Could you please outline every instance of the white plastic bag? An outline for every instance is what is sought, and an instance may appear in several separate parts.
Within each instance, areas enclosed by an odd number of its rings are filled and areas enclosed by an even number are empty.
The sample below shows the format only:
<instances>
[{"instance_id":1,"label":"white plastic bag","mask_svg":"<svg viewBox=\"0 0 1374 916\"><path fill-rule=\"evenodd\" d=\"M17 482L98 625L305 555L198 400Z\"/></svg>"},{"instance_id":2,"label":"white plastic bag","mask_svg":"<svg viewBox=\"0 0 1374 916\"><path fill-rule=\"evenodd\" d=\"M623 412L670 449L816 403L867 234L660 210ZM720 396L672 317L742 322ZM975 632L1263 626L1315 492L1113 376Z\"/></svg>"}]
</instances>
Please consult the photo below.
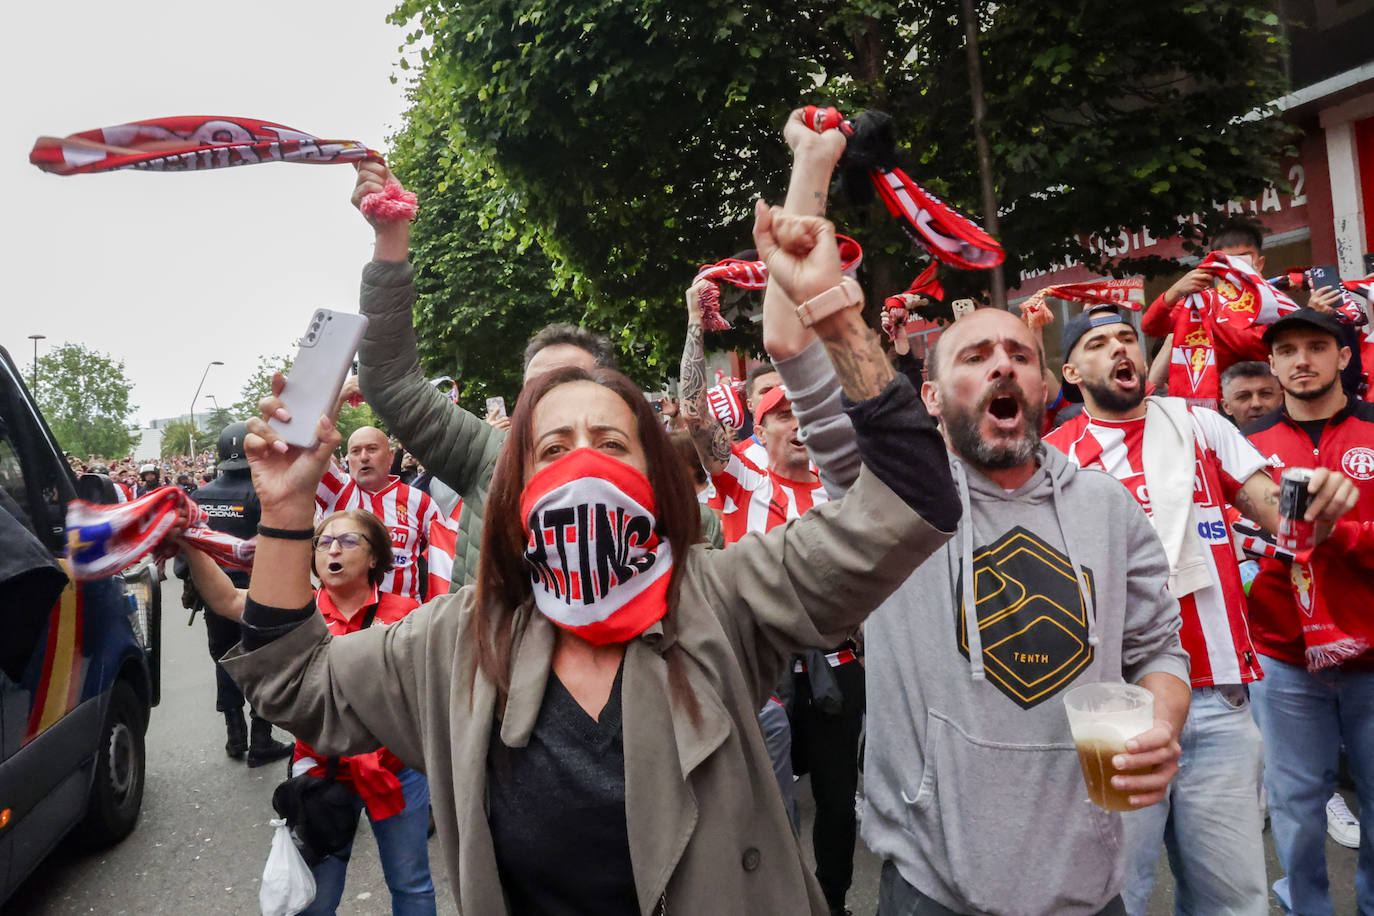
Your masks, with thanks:
<instances>
[{"instance_id":1,"label":"white plastic bag","mask_svg":"<svg viewBox=\"0 0 1374 916\"><path fill-rule=\"evenodd\" d=\"M285 819L271 819L268 824L274 828L273 839L262 877L259 896L262 916L293 916L308 907L315 897L316 887L314 876L295 843Z\"/></svg>"}]
</instances>

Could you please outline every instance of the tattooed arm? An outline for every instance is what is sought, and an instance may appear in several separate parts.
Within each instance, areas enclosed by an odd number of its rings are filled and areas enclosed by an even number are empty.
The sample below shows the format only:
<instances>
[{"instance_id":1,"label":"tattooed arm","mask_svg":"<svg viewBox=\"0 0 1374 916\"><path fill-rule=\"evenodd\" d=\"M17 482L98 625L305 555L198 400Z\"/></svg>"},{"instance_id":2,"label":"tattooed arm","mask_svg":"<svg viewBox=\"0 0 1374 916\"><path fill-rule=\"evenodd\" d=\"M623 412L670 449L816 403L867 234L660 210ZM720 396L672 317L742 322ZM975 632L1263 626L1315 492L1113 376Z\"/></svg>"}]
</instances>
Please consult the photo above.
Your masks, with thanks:
<instances>
[{"instance_id":1,"label":"tattooed arm","mask_svg":"<svg viewBox=\"0 0 1374 916\"><path fill-rule=\"evenodd\" d=\"M1343 475L1325 468L1316 468L1308 487L1310 498L1306 519L1316 523L1316 539L1319 544L1329 535L1335 522L1355 505L1358 499L1358 492L1353 483ZM1241 513L1271 533L1276 533L1279 522L1279 485L1264 471L1258 471L1245 481L1235 498L1234 504Z\"/></svg>"},{"instance_id":2,"label":"tattooed arm","mask_svg":"<svg viewBox=\"0 0 1374 916\"><path fill-rule=\"evenodd\" d=\"M708 281L702 281L688 288L686 295L688 318L687 334L680 369L679 394L679 409L703 465L708 474L715 475L723 472L731 456L731 438L729 430L710 413L707 403L707 373L704 349L702 319L699 298L701 290Z\"/></svg>"}]
</instances>

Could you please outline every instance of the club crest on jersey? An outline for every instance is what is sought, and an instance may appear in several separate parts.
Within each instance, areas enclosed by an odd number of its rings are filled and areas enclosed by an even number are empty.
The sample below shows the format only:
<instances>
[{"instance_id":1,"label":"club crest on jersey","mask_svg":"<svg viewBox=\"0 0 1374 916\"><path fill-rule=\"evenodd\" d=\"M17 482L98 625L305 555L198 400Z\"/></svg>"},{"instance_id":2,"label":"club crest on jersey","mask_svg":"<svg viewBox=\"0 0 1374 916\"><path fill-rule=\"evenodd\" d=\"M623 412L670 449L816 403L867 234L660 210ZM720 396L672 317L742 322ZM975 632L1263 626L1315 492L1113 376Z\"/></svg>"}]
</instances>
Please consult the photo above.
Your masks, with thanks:
<instances>
[{"instance_id":1,"label":"club crest on jersey","mask_svg":"<svg viewBox=\"0 0 1374 916\"><path fill-rule=\"evenodd\" d=\"M1290 579L1293 586L1295 597L1300 610L1307 617L1312 617L1314 604L1314 591L1315 583L1312 571L1308 563L1293 562L1290 566Z\"/></svg>"},{"instance_id":2,"label":"club crest on jersey","mask_svg":"<svg viewBox=\"0 0 1374 916\"><path fill-rule=\"evenodd\" d=\"M1259 308L1258 298L1253 290L1241 288L1227 280L1220 280L1216 288L1219 296L1228 311L1239 315L1254 316L1258 314Z\"/></svg>"},{"instance_id":3,"label":"club crest on jersey","mask_svg":"<svg viewBox=\"0 0 1374 916\"><path fill-rule=\"evenodd\" d=\"M1374 451L1366 447L1355 447L1348 450L1342 458L1342 469L1349 476L1355 479L1362 480L1374 479Z\"/></svg>"},{"instance_id":4,"label":"club crest on jersey","mask_svg":"<svg viewBox=\"0 0 1374 916\"><path fill-rule=\"evenodd\" d=\"M395 507L395 513L398 525L405 527L409 527L408 513L408 509L406 504L397 500Z\"/></svg>"}]
</instances>

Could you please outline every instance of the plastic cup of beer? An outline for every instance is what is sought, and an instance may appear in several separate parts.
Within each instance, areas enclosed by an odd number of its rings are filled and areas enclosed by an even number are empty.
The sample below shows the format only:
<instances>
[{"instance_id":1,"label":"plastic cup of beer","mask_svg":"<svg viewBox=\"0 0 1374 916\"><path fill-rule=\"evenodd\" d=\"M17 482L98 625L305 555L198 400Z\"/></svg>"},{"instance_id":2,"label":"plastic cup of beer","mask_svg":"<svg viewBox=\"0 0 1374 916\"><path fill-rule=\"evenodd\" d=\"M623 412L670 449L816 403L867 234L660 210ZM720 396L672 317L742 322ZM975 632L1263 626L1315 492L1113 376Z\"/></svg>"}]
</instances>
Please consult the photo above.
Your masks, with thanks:
<instances>
[{"instance_id":1,"label":"plastic cup of beer","mask_svg":"<svg viewBox=\"0 0 1374 916\"><path fill-rule=\"evenodd\" d=\"M1115 755L1126 753L1126 741L1153 727L1153 695L1142 687L1123 683L1090 683L1071 688L1063 697L1080 764L1091 801L1109 811L1133 811L1129 798L1132 793L1114 788L1110 781L1114 775L1137 775L1149 772L1150 768L1139 770L1117 770L1112 762Z\"/></svg>"}]
</instances>

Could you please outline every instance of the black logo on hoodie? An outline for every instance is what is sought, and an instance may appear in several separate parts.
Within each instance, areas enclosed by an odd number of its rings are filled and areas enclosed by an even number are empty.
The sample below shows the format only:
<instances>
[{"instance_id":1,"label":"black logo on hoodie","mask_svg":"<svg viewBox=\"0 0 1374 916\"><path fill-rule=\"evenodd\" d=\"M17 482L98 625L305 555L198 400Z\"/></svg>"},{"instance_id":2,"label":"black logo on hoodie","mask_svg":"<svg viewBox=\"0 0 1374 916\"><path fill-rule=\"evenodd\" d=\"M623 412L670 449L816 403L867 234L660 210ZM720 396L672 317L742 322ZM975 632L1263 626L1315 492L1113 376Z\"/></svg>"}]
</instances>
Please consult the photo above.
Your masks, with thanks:
<instances>
[{"instance_id":1,"label":"black logo on hoodie","mask_svg":"<svg viewBox=\"0 0 1374 916\"><path fill-rule=\"evenodd\" d=\"M1020 706L1029 709L1056 695L1092 660L1093 650L1088 640L1087 611L1068 556L1025 529L1016 526L991 545L975 549L973 561L978 626L987 679ZM956 608L959 650L967 659L969 651L963 608L961 580ZM1084 566L1083 571L1089 590L1093 591L1094 574Z\"/></svg>"}]
</instances>

